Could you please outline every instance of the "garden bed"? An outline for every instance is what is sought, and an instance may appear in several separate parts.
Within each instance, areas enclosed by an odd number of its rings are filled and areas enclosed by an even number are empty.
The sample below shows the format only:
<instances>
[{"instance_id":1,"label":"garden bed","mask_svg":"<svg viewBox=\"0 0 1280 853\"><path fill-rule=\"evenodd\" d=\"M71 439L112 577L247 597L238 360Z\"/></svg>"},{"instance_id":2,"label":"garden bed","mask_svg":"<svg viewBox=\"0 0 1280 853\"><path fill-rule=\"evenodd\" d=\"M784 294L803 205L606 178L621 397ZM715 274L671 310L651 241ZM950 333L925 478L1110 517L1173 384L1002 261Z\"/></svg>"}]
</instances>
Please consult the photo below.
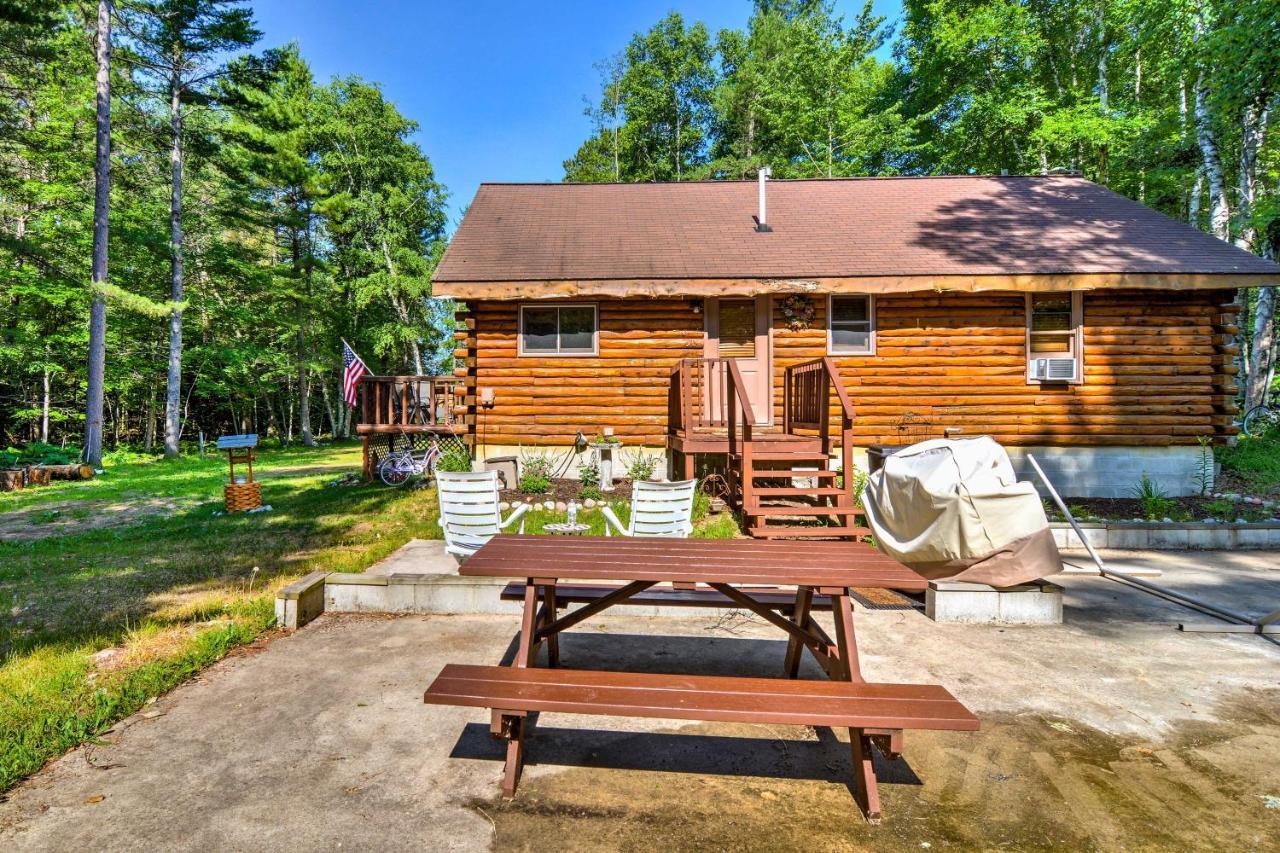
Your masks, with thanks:
<instances>
[{"instance_id":1,"label":"garden bed","mask_svg":"<svg viewBox=\"0 0 1280 853\"><path fill-rule=\"evenodd\" d=\"M1129 498L1090 498L1070 497L1064 499L1077 521L1123 521L1257 523L1280 518L1280 501L1234 493L1217 493L1206 496L1149 499ZM1052 502L1046 500L1046 511L1051 522L1066 521L1065 517Z\"/></svg>"},{"instance_id":2,"label":"garden bed","mask_svg":"<svg viewBox=\"0 0 1280 853\"><path fill-rule=\"evenodd\" d=\"M571 500L583 505L584 501L582 494L584 487L578 479L550 479L547 491L542 493L526 493L516 489L508 489L500 491L500 500L511 504L528 503L542 503L548 501L567 504ZM632 490L631 481L622 481L617 483L612 491L588 496L596 502L630 501Z\"/></svg>"}]
</instances>

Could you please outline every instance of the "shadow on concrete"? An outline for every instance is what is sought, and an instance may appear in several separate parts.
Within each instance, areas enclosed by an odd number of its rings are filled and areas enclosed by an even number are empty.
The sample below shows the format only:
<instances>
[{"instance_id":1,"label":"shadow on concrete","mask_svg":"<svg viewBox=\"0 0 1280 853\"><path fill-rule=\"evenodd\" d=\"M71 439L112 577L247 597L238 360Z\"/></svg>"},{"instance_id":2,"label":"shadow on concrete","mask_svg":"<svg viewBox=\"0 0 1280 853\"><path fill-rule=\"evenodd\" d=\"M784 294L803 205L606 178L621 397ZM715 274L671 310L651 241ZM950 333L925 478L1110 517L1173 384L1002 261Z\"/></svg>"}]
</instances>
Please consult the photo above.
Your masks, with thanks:
<instances>
[{"instance_id":1,"label":"shadow on concrete","mask_svg":"<svg viewBox=\"0 0 1280 853\"><path fill-rule=\"evenodd\" d=\"M785 640L765 640L740 637L716 627L722 620L713 617L708 619L707 636L579 632L567 632L560 635L560 663L562 667L589 670L624 670L628 672L748 677L784 677L783 668L787 645ZM802 679L827 679L825 673L807 653L802 660L800 675ZM519 640L518 633L513 635L499 663L510 666L514 660ZM545 665L546 653L545 647L538 652L537 665Z\"/></svg>"},{"instance_id":2,"label":"shadow on concrete","mask_svg":"<svg viewBox=\"0 0 1280 853\"><path fill-rule=\"evenodd\" d=\"M816 728L817 740L794 740L681 733L634 732L535 726L526 744L526 765L595 768L819 781L846 785L852 794L852 770L849 745L828 728ZM506 742L492 737L486 724L467 723L449 757L504 762ZM903 757L891 761L875 749L873 759L879 783L920 785L924 784Z\"/></svg>"}]
</instances>

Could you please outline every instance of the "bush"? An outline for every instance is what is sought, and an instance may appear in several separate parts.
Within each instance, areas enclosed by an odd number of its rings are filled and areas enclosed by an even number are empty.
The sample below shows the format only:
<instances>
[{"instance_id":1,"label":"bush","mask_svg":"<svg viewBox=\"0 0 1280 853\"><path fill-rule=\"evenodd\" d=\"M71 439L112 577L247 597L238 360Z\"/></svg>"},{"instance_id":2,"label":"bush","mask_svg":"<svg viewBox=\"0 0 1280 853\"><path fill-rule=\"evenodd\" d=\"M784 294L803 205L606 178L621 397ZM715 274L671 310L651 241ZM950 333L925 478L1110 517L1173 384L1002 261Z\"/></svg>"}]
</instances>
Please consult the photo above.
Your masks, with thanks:
<instances>
[{"instance_id":1,"label":"bush","mask_svg":"<svg viewBox=\"0 0 1280 853\"><path fill-rule=\"evenodd\" d=\"M627 477L633 481L647 481L653 479L656 468L656 459L640 450L636 452L629 462L627 469Z\"/></svg>"},{"instance_id":2,"label":"bush","mask_svg":"<svg viewBox=\"0 0 1280 853\"><path fill-rule=\"evenodd\" d=\"M1237 445L1217 448L1223 471L1236 475L1251 491L1269 493L1280 489L1280 432L1270 431L1265 435L1257 437L1240 436Z\"/></svg>"},{"instance_id":3,"label":"bush","mask_svg":"<svg viewBox=\"0 0 1280 853\"><path fill-rule=\"evenodd\" d=\"M78 462L80 457L80 449L76 447L63 448L53 445L33 441L21 449L10 447L0 452L0 467L13 467L21 465L62 464L72 464Z\"/></svg>"},{"instance_id":4,"label":"bush","mask_svg":"<svg viewBox=\"0 0 1280 853\"><path fill-rule=\"evenodd\" d=\"M520 472L518 487L522 493L531 495L544 494L550 490L550 483L554 468L554 462L550 457L539 451L521 451Z\"/></svg>"},{"instance_id":5,"label":"bush","mask_svg":"<svg viewBox=\"0 0 1280 853\"><path fill-rule=\"evenodd\" d=\"M596 486L584 486L579 493L579 498L582 502L589 499L597 501L601 500L602 496L601 490Z\"/></svg>"},{"instance_id":6,"label":"bush","mask_svg":"<svg viewBox=\"0 0 1280 853\"><path fill-rule=\"evenodd\" d=\"M1133 491L1134 497L1138 499L1141 504L1144 517L1149 520L1158 520L1166 517L1175 509L1176 503L1168 497L1168 493L1152 481L1148 475L1144 472L1138 486Z\"/></svg>"},{"instance_id":7,"label":"bush","mask_svg":"<svg viewBox=\"0 0 1280 853\"><path fill-rule=\"evenodd\" d=\"M442 443L440 456L436 459L435 470L446 472L470 472L472 468L472 460L469 449L462 442L455 439Z\"/></svg>"},{"instance_id":8,"label":"bush","mask_svg":"<svg viewBox=\"0 0 1280 853\"><path fill-rule=\"evenodd\" d=\"M594 460L588 463L580 465L579 472L579 479L584 489L593 488L598 492L601 480L600 469L598 463Z\"/></svg>"}]
</instances>

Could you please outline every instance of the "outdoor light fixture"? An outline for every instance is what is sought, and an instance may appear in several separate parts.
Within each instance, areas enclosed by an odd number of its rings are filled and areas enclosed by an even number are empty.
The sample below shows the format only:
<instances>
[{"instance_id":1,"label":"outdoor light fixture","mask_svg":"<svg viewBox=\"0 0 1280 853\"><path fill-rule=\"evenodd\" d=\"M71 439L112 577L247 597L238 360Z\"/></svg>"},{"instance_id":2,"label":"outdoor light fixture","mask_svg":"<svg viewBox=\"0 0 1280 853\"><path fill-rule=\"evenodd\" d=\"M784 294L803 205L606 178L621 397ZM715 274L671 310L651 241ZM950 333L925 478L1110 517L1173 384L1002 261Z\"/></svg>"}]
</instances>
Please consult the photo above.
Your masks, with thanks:
<instances>
[{"instance_id":1,"label":"outdoor light fixture","mask_svg":"<svg viewBox=\"0 0 1280 853\"><path fill-rule=\"evenodd\" d=\"M495 406L496 393L494 387L481 387L479 390L479 399L483 408L490 409Z\"/></svg>"}]
</instances>

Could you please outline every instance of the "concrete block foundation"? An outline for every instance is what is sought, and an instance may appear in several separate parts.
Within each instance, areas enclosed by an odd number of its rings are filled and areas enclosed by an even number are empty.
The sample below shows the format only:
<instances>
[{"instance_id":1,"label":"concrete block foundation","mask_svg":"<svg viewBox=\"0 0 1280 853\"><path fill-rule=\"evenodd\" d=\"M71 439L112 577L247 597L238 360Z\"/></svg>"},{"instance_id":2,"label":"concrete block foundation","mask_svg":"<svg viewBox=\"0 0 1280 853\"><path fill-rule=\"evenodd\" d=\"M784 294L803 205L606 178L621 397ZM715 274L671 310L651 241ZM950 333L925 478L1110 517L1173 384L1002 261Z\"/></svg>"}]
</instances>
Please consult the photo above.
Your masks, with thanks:
<instances>
[{"instance_id":1,"label":"concrete block foundation","mask_svg":"<svg viewBox=\"0 0 1280 853\"><path fill-rule=\"evenodd\" d=\"M1062 623L1062 587L1045 580L1040 580L1012 587L1000 588L979 584L950 581L931 581L926 594L926 616L937 622L1028 625L1049 625Z\"/></svg>"}]
</instances>

